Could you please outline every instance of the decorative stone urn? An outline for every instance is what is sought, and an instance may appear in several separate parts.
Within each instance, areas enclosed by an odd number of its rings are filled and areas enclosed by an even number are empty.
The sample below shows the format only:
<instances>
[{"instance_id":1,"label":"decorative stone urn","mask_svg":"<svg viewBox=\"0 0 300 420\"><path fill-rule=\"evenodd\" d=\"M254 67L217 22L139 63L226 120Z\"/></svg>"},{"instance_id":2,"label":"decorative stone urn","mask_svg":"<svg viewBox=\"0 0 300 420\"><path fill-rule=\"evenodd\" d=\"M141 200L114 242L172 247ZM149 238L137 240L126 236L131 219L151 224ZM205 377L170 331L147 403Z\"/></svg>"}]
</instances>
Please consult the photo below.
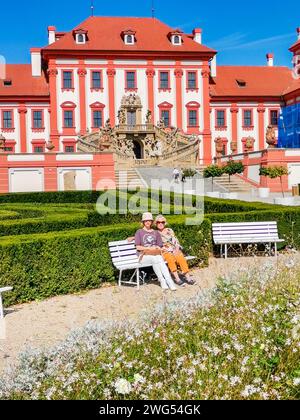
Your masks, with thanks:
<instances>
[{"instance_id":1,"label":"decorative stone urn","mask_svg":"<svg viewBox=\"0 0 300 420\"><path fill-rule=\"evenodd\" d=\"M0 152L3 152L5 148L5 141L6 141L5 137L1 134L0 135Z\"/></svg>"},{"instance_id":2,"label":"decorative stone urn","mask_svg":"<svg viewBox=\"0 0 300 420\"><path fill-rule=\"evenodd\" d=\"M51 149L52 151L55 147L51 141L50 141L48 142L47 142L46 146L47 150L51 151Z\"/></svg>"},{"instance_id":3,"label":"decorative stone urn","mask_svg":"<svg viewBox=\"0 0 300 420\"><path fill-rule=\"evenodd\" d=\"M266 143L268 144L269 148L275 148L277 143L276 135L274 127L271 125L270 124L267 128L266 135Z\"/></svg>"},{"instance_id":4,"label":"decorative stone urn","mask_svg":"<svg viewBox=\"0 0 300 420\"><path fill-rule=\"evenodd\" d=\"M237 143L238 142L234 141L230 143L230 145L232 153L235 153L237 150Z\"/></svg>"},{"instance_id":5,"label":"decorative stone urn","mask_svg":"<svg viewBox=\"0 0 300 420\"><path fill-rule=\"evenodd\" d=\"M250 137L248 137L245 142L245 148L246 150L250 150L253 149L254 144L255 140L254 138Z\"/></svg>"},{"instance_id":6,"label":"decorative stone urn","mask_svg":"<svg viewBox=\"0 0 300 420\"><path fill-rule=\"evenodd\" d=\"M215 139L216 149L216 151L218 155L222 154L223 150L223 142L221 137L219 137Z\"/></svg>"}]
</instances>

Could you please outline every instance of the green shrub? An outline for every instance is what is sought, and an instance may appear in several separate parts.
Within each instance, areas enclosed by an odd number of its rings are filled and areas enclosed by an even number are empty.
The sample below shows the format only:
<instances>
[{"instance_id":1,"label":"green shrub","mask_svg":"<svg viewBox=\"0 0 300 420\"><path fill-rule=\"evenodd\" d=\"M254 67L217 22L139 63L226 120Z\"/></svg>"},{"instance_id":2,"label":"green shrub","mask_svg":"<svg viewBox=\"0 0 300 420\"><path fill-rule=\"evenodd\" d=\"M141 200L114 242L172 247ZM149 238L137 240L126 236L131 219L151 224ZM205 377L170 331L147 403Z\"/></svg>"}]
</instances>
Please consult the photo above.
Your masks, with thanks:
<instances>
[{"instance_id":1,"label":"green shrub","mask_svg":"<svg viewBox=\"0 0 300 420\"><path fill-rule=\"evenodd\" d=\"M229 178L229 183L231 180L231 176L236 175L234 174L239 174L243 173L245 168L241 161L239 162L231 160L223 167L224 174L228 174Z\"/></svg>"},{"instance_id":2,"label":"green shrub","mask_svg":"<svg viewBox=\"0 0 300 420\"><path fill-rule=\"evenodd\" d=\"M206 179L211 178L212 180L212 192L214 189L214 178L221 177L224 173L224 168L219 166L220 165L210 165L204 169L203 176Z\"/></svg>"}]
</instances>

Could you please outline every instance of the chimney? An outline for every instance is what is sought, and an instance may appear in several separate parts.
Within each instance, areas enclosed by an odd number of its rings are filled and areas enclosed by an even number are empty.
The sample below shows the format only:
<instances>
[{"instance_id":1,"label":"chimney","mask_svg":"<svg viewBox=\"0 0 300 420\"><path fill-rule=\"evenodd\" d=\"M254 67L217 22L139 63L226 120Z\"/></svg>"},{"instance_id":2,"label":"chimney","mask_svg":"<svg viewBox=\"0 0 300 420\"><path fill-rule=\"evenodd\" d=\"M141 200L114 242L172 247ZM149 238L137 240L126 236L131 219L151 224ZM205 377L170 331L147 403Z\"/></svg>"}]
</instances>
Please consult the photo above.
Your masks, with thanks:
<instances>
[{"instance_id":1,"label":"chimney","mask_svg":"<svg viewBox=\"0 0 300 420\"><path fill-rule=\"evenodd\" d=\"M42 68L41 55L41 49L39 48L33 48L29 51L31 52L31 57L32 75L34 77L40 77L41 75Z\"/></svg>"},{"instance_id":2,"label":"chimney","mask_svg":"<svg viewBox=\"0 0 300 420\"><path fill-rule=\"evenodd\" d=\"M48 29L48 43L49 45L55 42L56 40L55 34L56 30L56 27L52 26L49 26Z\"/></svg>"},{"instance_id":3,"label":"chimney","mask_svg":"<svg viewBox=\"0 0 300 420\"><path fill-rule=\"evenodd\" d=\"M266 56L267 60L267 64L269 67L273 67L274 65L274 54L272 53L268 53Z\"/></svg>"},{"instance_id":4,"label":"chimney","mask_svg":"<svg viewBox=\"0 0 300 420\"><path fill-rule=\"evenodd\" d=\"M199 44L202 44L202 30L201 28L197 28L193 30L193 36L194 36L193 40Z\"/></svg>"},{"instance_id":5,"label":"chimney","mask_svg":"<svg viewBox=\"0 0 300 420\"><path fill-rule=\"evenodd\" d=\"M217 75L217 59L216 55L215 55L210 62L211 77L215 78Z\"/></svg>"},{"instance_id":6,"label":"chimney","mask_svg":"<svg viewBox=\"0 0 300 420\"><path fill-rule=\"evenodd\" d=\"M300 40L300 27L298 27L297 30L297 39Z\"/></svg>"}]
</instances>

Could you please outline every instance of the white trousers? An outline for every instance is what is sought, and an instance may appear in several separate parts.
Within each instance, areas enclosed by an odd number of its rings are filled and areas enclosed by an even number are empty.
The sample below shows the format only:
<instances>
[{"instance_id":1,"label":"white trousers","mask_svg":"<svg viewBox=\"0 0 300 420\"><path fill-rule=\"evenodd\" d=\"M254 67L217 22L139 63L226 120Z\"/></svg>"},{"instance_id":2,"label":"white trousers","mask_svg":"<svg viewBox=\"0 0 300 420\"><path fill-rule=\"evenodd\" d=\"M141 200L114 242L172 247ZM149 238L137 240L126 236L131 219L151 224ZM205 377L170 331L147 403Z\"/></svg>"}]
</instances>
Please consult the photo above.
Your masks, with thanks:
<instances>
[{"instance_id":1,"label":"white trousers","mask_svg":"<svg viewBox=\"0 0 300 420\"><path fill-rule=\"evenodd\" d=\"M141 264L148 264L153 266L153 269L163 289L167 289L169 288L172 290L176 290L176 286L171 276L163 257L161 255L153 256L149 255L145 255L142 259Z\"/></svg>"}]
</instances>

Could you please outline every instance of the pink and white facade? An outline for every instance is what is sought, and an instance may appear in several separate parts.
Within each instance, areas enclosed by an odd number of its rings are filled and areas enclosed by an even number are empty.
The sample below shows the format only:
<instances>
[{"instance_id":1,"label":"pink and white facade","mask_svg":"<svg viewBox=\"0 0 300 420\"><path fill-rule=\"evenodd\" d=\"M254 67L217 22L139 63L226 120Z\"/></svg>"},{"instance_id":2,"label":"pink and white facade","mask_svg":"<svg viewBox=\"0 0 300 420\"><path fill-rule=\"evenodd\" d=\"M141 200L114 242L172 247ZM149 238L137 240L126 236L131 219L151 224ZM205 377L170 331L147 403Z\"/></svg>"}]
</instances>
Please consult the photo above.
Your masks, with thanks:
<instances>
[{"instance_id":1,"label":"pink and white facade","mask_svg":"<svg viewBox=\"0 0 300 420\"><path fill-rule=\"evenodd\" d=\"M295 79L293 69L274 66L272 53L267 55L267 66L258 67L216 66L216 52L202 44L202 30L195 28L192 34L185 34L178 30L174 30L156 19L138 18L113 18L91 17L69 33L57 32L55 27L48 27L48 47L31 49L31 65L7 65L5 77L0 82L0 132L5 139L5 147L0 159L0 171L7 174L1 181L0 192L15 191L22 187L12 186L9 175L16 167L19 171L30 167L47 170L48 160L56 171L56 175L49 184L45 172L36 182L41 190L60 190L59 175L63 168L89 168L90 178L78 188L95 187L96 182L109 175L114 179L114 165L112 155L105 155L105 160L96 155L85 156L77 152L77 137L98 130L109 119L112 126L118 125L118 112L123 96L134 92L141 99L143 124L149 109L155 125L162 117L167 125L177 127L185 133L197 135L200 139L199 164L209 165L217 155L216 144L222 139L223 155L266 150L265 132L269 125L276 126L280 110L287 100L299 100L299 80ZM291 49L295 56L294 65L298 65L298 41ZM246 147L248 137L255 139L252 148Z\"/></svg>"}]
</instances>

